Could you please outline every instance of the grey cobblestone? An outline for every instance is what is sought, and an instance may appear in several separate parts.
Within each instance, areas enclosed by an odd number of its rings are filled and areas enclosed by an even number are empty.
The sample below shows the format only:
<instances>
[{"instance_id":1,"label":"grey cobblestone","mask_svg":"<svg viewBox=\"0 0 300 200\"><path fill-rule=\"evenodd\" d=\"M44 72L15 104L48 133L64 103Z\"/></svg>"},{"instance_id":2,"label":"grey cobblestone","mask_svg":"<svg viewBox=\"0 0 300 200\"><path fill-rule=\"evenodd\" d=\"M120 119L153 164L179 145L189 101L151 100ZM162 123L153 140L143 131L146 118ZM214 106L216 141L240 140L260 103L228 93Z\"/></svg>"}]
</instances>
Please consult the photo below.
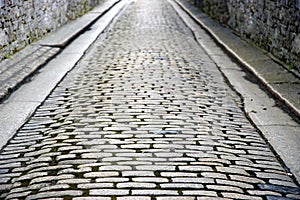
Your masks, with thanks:
<instances>
[{"instance_id":1,"label":"grey cobblestone","mask_svg":"<svg viewBox=\"0 0 300 200\"><path fill-rule=\"evenodd\" d=\"M88 189L103 188L113 188L114 186L114 184L112 183L87 183L85 184L78 184L78 186L76 186L80 189Z\"/></svg>"},{"instance_id":2,"label":"grey cobblestone","mask_svg":"<svg viewBox=\"0 0 300 200\"><path fill-rule=\"evenodd\" d=\"M181 188L196 189L201 189L205 187L201 184L185 183L166 183L164 184L160 184L160 187L166 189L172 189Z\"/></svg>"},{"instance_id":3,"label":"grey cobblestone","mask_svg":"<svg viewBox=\"0 0 300 200\"><path fill-rule=\"evenodd\" d=\"M39 199L55 197L55 198L59 197L72 196L81 196L83 192L82 191L74 190L67 190L63 191L58 191L46 192L42 192L34 195L30 195L25 199Z\"/></svg>"},{"instance_id":4,"label":"grey cobblestone","mask_svg":"<svg viewBox=\"0 0 300 200\"><path fill-rule=\"evenodd\" d=\"M84 177L86 178L90 178L105 177L112 177L119 176L119 173L114 171L108 171L106 172L92 172L84 174Z\"/></svg>"},{"instance_id":5,"label":"grey cobblestone","mask_svg":"<svg viewBox=\"0 0 300 200\"><path fill-rule=\"evenodd\" d=\"M37 183L48 182L61 180L68 179L73 179L75 176L71 174L64 174L66 175L52 176L48 176L35 178L30 181L30 184L35 184Z\"/></svg>"},{"instance_id":6,"label":"grey cobblestone","mask_svg":"<svg viewBox=\"0 0 300 200\"><path fill-rule=\"evenodd\" d=\"M172 178L172 181L175 183L199 183L201 184L214 183L214 180L210 178Z\"/></svg>"},{"instance_id":7,"label":"grey cobblestone","mask_svg":"<svg viewBox=\"0 0 300 200\"><path fill-rule=\"evenodd\" d=\"M96 182L101 183L106 183L104 182L111 183L116 183L127 182L130 180L127 178L123 178L119 177L121 178L113 177L109 177L111 178L98 178L97 177Z\"/></svg>"},{"instance_id":8,"label":"grey cobblestone","mask_svg":"<svg viewBox=\"0 0 300 200\"><path fill-rule=\"evenodd\" d=\"M217 195L218 197L217 192L213 191L197 190L186 190L182 191L183 195L187 195L202 196L208 196L210 200L211 199L213 198L211 197L217 197Z\"/></svg>"},{"instance_id":9,"label":"grey cobblestone","mask_svg":"<svg viewBox=\"0 0 300 200\"><path fill-rule=\"evenodd\" d=\"M237 181L226 180L218 179L216 181L217 184L222 184L227 185L234 186L246 189L253 189L254 187L254 186L250 184Z\"/></svg>"},{"instance_id":10,"label":"grey cobblestone","mask_svg":"<svg viewBox=\"0 0 300 200\"><path fill-rule=\"evenodd\" d=\"M89 194L92 195L110 196L115 195L129 195L129 190L119 189L97 189L95 190L90 190Z\"/></svg>"},{"instance_id":11,"label":"grey cobblestone","mask_svg":"<svg viewBox=\"0 0 300 200\"><path fill-rule=\"evenodd\" d=\"M166 195L177 195L179 194L178 191L174 190L132 190L132 195L147 195L151 196Z\"/></svg>"},{"instance_id":12,"label":"grey cobblestone","mask_svg":"<svg viewBox=\"0 0 300 200\"><path fill-rule=\"evenodd\" d=\"M52 190L56 191L54 190L65 190L70 188L71 187L67 184L62 184L58 183L57 185L54 185L46 187L41 188L39 191L44 192L42 191L47 191L47 192Z\"/></svg>"},{"instance_id":13,"label":"grey cobblestone","mask_svg":"<svg viewBox=\"0 0 300 200\"><path fill-rule=\"evenodd\" d=\"M58 179L57 184L79 184L88 183L92 181L90 179L76 178L73 178L69 179L59 180Z\"/></svg>"},{"instance_id":14,"label":"grey cobblestone","mask_svg":"<svg viewBox=\"0 0 300 200\"><path fill-rule=\"evenodd\" d=\"M132 182L128 182L124 183L119 183L115 186L118 188L127 188L131 189L138 188L156 188L156 184L152 183L148 183Z\"/></svg>"},{"instance_id":15,"label":"grey cobblestone","mask_svg":"<svg viewBox=\"0 0 300 200\"><path fill-rule=\"evenodd\" d=\"M169 182L167 178L153 177L140 177L136 178L133 178L131 179L135 182L145 182L156 183L160 183Z\"/></svg>"},{"instance_id":16,"label":"grey cobblestone","mask_svg":"<svg viewBox=\"0 0 300 200\"><path fill-rule=\"evenodd\" d=\"M111 197L102 197L96 196L98 197L78 197L72 198L75 200L111 200Z\"/></svg>"},{"instance_id":17,"label":"grey cobblestone","mask_svg":"<svg viewBox=\"0 0 300 200\"><path fill-rule=\"evenodd\" d=\"M32 173L25 175L19 177L12 180L12 182L22 181L27 180L31 180L36 178L39 177L47 176L49 174L46 172L41 172L37 173Z\"/></svg>"},{"instance_id":18,"label":"grey cobblestone","mask_svg":"<svg viewBox=\"0 0 300 200\"><path fill-rule=\"evenodd\" d=\"M151 200L151 197L142 196L128 197L130 196L126 197L117 197L117 200Z\"/></svg>"},{"instance_id":19,"label":"grey cobblestone","mask_svg":"<svg viewBox=\"0 0 300 200\"><path fill-rule=\"evenodd\" d=\"M170 196L166 197L157 197L157 200L195 200L195 197L175 197Z\"/></svg>"},{"instance_id":20,"label":"grey cobblestone","mask_svg":"<svg viewBox=\"0 0 300 200\"><path fill-rule=\"evenodd\" d=\"M241 99L228 87L213 61L195 41L192 34L167 1L157 0L140 0L132 2L122 14L94 44L74 68L55 89L29 120L0 152L0 177L4 179L0 186L2 199L11 199L14 195L21 199L45 199L49 198L86 199L244 199L266 199L275 196L296 198L299 193L296 185L240 108Z\"/></svg>"},{"instance_id":21,"label":"grey cobblestone","mask_svg":"<svg viewBox=\"0 0 300 200\"><path fill-rule=\"evenodd\" d=\"M143 177L146 176L148 177L155 176L154 171L123 171L122 174L122 176L127 177L141 177L139 176Z\"/></svg>"},{"instance_id":22,"label":"grey cobblestone","mask_svg":"<svg viewBox=\"0 0 300 200\"><path fill-rule=\"evenodd\" d=\"M230 186L214 185L207 185L206 187L211 190L220 191L235 192L239 193L243 193L243 190L237 187Z\"/></svg>"}]
</instances>

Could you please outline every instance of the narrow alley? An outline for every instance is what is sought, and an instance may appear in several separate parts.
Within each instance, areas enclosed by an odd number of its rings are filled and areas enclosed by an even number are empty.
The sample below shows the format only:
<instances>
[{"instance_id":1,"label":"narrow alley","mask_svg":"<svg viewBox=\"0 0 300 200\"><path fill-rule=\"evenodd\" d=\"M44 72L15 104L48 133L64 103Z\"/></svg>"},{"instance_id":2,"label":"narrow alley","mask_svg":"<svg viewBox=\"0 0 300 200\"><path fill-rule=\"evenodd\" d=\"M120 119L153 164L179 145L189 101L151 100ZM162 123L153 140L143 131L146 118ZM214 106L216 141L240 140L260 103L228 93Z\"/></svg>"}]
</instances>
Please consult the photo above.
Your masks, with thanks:
<instances>
[{"instance_id":1,"label":"narrow alley","mask_svg":"<svg viewBox=\"0 0 300 200\"><path fill-rule=\"evenodd\" d=\"M136 199L140 200L155 199L163 200L180 199L266 199L271 200L300 199L300 189L295 180L289 173L261 134L246 117L241 97L233 91L212 59L197 42L191 30L176 12L169 1L157 0L137 0L130 3L98 38L79 62L64 78L0 152L0 199L74 199L78 200L91 199Z\"/></svg>"}]
</instances>

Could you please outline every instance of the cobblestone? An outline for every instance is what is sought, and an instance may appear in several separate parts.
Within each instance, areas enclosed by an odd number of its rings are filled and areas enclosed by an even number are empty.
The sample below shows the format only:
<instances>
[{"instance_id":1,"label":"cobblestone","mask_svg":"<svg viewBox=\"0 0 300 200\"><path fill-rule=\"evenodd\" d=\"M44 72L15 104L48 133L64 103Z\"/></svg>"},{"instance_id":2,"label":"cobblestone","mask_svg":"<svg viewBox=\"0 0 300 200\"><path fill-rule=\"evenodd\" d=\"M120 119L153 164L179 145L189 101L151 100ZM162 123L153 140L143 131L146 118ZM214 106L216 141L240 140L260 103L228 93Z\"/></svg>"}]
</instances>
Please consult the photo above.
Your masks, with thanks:
<instances>
[{"instance_id":1,"label":"cobblestone","mask_svg":"<svg viewBox=\"0 0 300 200\"><path fill-rule=\"evenodd\" d=\"M151 200L151 197L139 196L135 196L137 197L117 197L117 200Z\"/></svg>"},{"instance_id":2,"label":"cobblestone","mask_svg":"<svg viewBox=\"0 0 300 200\"><path fill-rule=\"evenodd\" d=\"M185 183L167 183L165 184L160 184L160 186L161 188L170 189L182 188L195 189L200 189L205 187L201 184Z\"/></svg>"},{"instance_id":3,"label":"cobblestone","mask_svg":"<svg viewBox=\"0 0 300 200\"><path fill-rule=\"evenodd\" d=\"M178 191L174 190L132 190L132 195L148 195L152 196L165 195L177 195L179 194Z\"/></svg>"},{"instance_id":4,"label":"cobblestone","mask_svg":"<svg viewBox=\"0 0 300 200\"><path fill-rule=\"evenodd\" d=\"M213 191L197 190L185 190L181 192L184 194L182 195L187 195L202 196L209 196L211 200L212 197L217 197L217 195L218 197L217 192Z\"/></svg>"},{"instance_id":5,"label":"cobblestone","mask_svg":"<svg viewBox=\"0 0 300 200\"><path fill-rule=\"evenodd\" d=\"M47 192L42 192L34 195L30 195L25 199L39 199L55 197L55 198L59 197L74 196L81 196L83 192L82 191L74 190L67 190L63 191L59 191Z\"/></svg>"},{"instance_id":6,"label":"cobblestone","mask_svg":"<svg viewBox=\"0 0 300 200\"><path fill-rule=\"evenodd\" d=\"M129 195L129 190L125 190L111 189L98 189L96 190L90 190L90 193L88 194L93 195L109 196L116 195Z\"/></svg>"},{"instance_id":7,"label":"cobblestone","mask_svg":"<svg viewBox=\"0 0 300 200\"><path fill-rule=\"evenodd\" d=\"M156 188L156 184L152 183L143 183L131 182L128 182L124 183L119 183L115 186L118 188L127 188L131 189L138 188Z\"/></svg>"},{"instance_id":8,"label":"cobblestone","mask_svg":"<svg viewBox=\"0 0 300 200\"><path fill-rule=\"evenodd\" d=\"M122 174L122 176L127 177L137 177L142 176L142 177L146 176L148 177L155 176L154 171L123 171Z\"/></svg>"},{"instance_id":9,"label":"cobblestone","mask_svg":"<svg viewBox=\"0 0 300 200\"><path fill-rule=\"evenodd\" d=\"M242 102L238 95L229 87L214 62L196 42L192 33L173 9L169 1L155 0L134 0L98 39L84 56L56 87L45 101L3 149L0 153L0 187L1 199L52 199L146 199L271 199L277 197L298 199L299 195L299 187L284 169L260 134L248 120L241 108Z\"/></svg>"},{"instance_id":10,"label":"cobblestone","mask_svg":"<svg viewBox=\"0 0 300 200\"><path fill-rule=\"evenodd\" d=\"M119 173L117 172L111 171L113 172L92 172L84 174L85 179L86 178L90 178L103 177L110 177L119 176Z\"/></svg>"},{"instance_id":11,"label":"cobblestone","mask_svg":"<svg viewBox=\"0 0 300 200\"><path fill-rule=\"evenodd\" d=\"M247 189L253 189L254 187L253 185L237 181L226 180L218 179L215 181L219 184L222 184L227 185L234 186Z\"/></svg>"},{"instance_id":12,"label":"cobblestone","mask_svg":"<svg viewBox=\"0 0 300 200\"><path fill-rule=\"evenodd\" d=\"M103 188L113 188L114 186L114 184L112 183L88 183L86 184L78 184L77 188L78 187L80 189L88 189Z\"/></svg>"},{"instance_id":13,"label":"cobblestone","mask_svg":"<svg viewBox=\"0 0 300 200\"><path fill-rule=\"evenodd\" d=\"M221 194L225 197L236 199L247 199L251 200L249 199L254 200L262 200L262 198L260 197L251 196L247 195L234 193L225 192Z\"/></svg>"}]
</instances>

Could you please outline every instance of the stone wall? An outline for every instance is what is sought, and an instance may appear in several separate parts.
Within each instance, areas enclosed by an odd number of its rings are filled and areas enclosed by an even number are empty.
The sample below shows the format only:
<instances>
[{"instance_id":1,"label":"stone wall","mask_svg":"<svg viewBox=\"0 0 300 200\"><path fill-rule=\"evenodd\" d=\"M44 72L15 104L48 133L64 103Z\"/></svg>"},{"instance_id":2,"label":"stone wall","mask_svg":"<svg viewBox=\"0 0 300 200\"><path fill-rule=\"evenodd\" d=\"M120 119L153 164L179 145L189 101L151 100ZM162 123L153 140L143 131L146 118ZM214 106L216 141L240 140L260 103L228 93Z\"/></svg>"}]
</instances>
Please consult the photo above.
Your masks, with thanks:
<instances>
[{"instance_id":1,"label":"stone wall","mask_svg":"<svg viewBox=\"0 0 300 200\"><path fill-rule=\"evenodd\" d=\"M82 15L87 12L95 6L105 1L106 0L0 0L0 61L8 57L34 41L41 38L47 33L52 31L71 20L72 20Z\"/></svg>"},{"instance_id":2,"label":"stone wall","mask_svg":"<svg viewBox=\"0 0 300 200\"><path fill-rule=\"evenodd\" d=\"M245 38L253 42L264 49L270 52L275 56L292 67L300 71L300 0L188 0L190 1L198 6L207 14L212 18L228 26L243 38Z\"/></svg>"}]
</instances>

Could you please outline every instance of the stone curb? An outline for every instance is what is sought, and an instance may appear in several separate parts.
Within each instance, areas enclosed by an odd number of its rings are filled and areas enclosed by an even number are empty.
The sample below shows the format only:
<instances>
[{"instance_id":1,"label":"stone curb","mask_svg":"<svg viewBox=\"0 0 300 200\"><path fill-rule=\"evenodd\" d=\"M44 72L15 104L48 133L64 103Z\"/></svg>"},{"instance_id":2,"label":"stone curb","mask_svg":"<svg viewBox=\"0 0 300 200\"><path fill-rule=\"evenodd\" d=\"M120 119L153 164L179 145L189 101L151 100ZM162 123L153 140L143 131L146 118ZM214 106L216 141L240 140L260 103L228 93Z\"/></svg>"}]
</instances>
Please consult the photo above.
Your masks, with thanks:
<instances>
[{"instance_id":1,"label":"stone curb","mask_svg":"<svg viewBox=\"0 0 300 200\"><path fill-rule=\"evenodd\" d=\"M66 47L70 43L93 24L101 17L118 3L122 0L110 0L95 8L91 11L85 15L63 26L49 35L42 39L28 46L19 52L15 54L9 59L3 60L0 64L0 102L2 102L11 95L13 91L17 89L31 77L42 67L48 63L52 59L60 53L62 49Z\"/></svg>"},{"instance_id":2,"label":"stone curb","mask_svg":"<svg viewBox=\"0 0 300 200\"><path fill-rule=\"evenodd\" d=\"M7 98L18 88L29 79L34 73L48 62L60 52L59 48L44 47L34 44L29 46L28 46L20 52L16 53L9 59L4 60L0 64L0 102L4 101Z\"/></svg>"},{"instance_id":3,"label":"stone curb","mask_svg":"<svg viewBox=\"0 0 300 200\"><path fill-rule=\"evenodd\" d=\"M286 68L279 64L276 60L261 49L254 47L242 40L227 29L216 23L201 12L185 0L174 0L187 14L211 36L215 42L220 45L223 49L243 66L252 74L253 74L260 83L268 90L271 95L277 99L287 108L289 113L295 118L300 118L300 80L294 74L287 72ZM272 66L272 72L268 71L265 66Z\"/></svg>"}]
</instances>

